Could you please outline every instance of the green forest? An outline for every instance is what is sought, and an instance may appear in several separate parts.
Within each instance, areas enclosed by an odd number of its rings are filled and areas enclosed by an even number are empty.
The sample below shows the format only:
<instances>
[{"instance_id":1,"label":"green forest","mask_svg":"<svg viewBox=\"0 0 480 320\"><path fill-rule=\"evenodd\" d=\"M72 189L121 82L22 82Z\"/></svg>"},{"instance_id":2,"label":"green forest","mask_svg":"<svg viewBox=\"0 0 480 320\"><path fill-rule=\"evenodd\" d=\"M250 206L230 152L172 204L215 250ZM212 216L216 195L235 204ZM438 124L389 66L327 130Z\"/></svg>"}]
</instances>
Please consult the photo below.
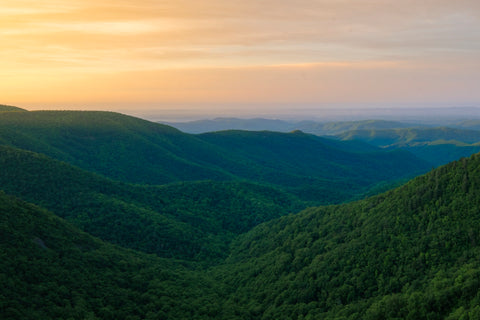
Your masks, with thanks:
<instances>
[{"instance_id":1,"label":"green forest","mask_svg":"<svg viewBox=\"0 0 480 320\"><path fill-rule=\"evenodd\" d=\"M168 126L111 112L32 112L1 106L0 118L0 319L480 319L480 155L474 154L433 169L435 165L405 150L387 150L361 142L330 139L300 132L283 133L264 131L226 131L201 134L187 134Z\"/></svg>"}]
</instances>

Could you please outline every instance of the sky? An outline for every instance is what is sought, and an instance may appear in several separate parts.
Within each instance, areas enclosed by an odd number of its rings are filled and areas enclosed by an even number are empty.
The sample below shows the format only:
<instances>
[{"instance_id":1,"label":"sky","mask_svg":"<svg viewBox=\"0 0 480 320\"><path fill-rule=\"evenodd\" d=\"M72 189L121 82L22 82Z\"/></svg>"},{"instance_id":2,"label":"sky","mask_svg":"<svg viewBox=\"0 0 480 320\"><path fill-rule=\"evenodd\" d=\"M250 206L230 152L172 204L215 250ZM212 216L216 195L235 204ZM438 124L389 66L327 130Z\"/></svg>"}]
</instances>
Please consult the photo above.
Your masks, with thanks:
<instances>
[{"instance_id":1,"label":"sky","mask_svg":"<svg viewBox=\"0 0 480 320\"><path fill-rule=\"evenodd\" d=\"M148 110L155 112L179 112L236 111L253 113L285 108L293 112L298 108L421 106L480 106L480 0L248 0L236 1L212 0L0 0L0 36L2 47L0 54L0 103L34 109L95 109L121 111Z\"/></svg>"}]
</instances>

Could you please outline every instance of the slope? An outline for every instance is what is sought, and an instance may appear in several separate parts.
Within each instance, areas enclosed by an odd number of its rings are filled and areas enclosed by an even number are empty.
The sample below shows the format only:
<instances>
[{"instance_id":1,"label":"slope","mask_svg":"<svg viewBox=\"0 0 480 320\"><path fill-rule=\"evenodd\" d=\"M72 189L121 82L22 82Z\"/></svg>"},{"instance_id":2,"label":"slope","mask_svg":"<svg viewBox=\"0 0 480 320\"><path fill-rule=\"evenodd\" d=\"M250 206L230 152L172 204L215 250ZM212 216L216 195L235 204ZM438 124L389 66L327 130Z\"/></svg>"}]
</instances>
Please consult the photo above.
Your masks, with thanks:
<instances>
[{"instance_id":1,"label":"slope","mask_svg":"<svg viewBox=\"0 0 480 320\"><path fill-rule=\"evenodd\" d=\"M267 184L282 188L287 187L305 200L314 201L318 204L340 202L362 194L375 185L411 176L429 169L430 165L406 153L377 151L372 153L372 148L359 143L352 151L346 151L353 143L330 142L297 132L288 134L270 133L249 133L235 132L196 136L183 133L170 127L115 113L105 112L41 111L20 113L0 113L0 143L44 154L114 179L132 183L162 184L181 181L214 180L218 181L245 180ZM266 141L274 145L274 149Z\"/></svg>"},{"instance_id":2,"label":"slope","mask_svg":"<svg viewBox=\"0 0 480 320\"><path fill-rule=\"evenodd\" d=\"M362 130L372 130L395 129L417 127L422 125L416 124L393 121L381 120L361 120L359 121L348 121L328 122L324 123L312 121L305 121L299 122L296 126L301 130L310 133L322 136L331 135L336 135L344 133L344 132Z\"/></svg>"},{"instance_id":3,"label":"slope","mask_svg":"<svg viewBox=\"0 0 480 320\"><path fill-rule=\"evenodd\" d=\"M417 128L382 130L358 130L345 132L337 136L342 140L360 140L382 148L391 149L396 149L400 148L411 152L421 158L437 166L442 165L460 158L469 156L480 151L480 131L450 128L444 127L436 128Z\"/></svg>"},{"instance_id":4,"label":"slope","mask_svg":"<svg viewBox=\"0 0 480 320\"><path fill-rule=\"evenodd\" d=\"M413 180L402 187L368 199L347 204L309 209L297 215L289 216L260 225L239 239L226 265L216 270L218 279L225 279L225 294L230 300L222 307L237 318L289 319L474 319L480 315L478 288L480 287L480 233L480 154L449 164Z\"/></svg>"},{"instance_id":5,"label":"slope","mask_svg":"<svg viewBox=\"0 0 480 320\"><path fill-rule=\"evenodd\" d=\"M12 106L6 105L4 105L0 104L0 112L4 112L17 111L27 111L27 110L20 108Z\"/></svg>"},{"instance_id":6,"label":"slope","mask_svg":"<svg viewBox=\"0 0 480 320\"><path fill-rule=\"evenodd\" d=\"M160 186L148 186L132 185L117 182L36 153L4 146L0 146L0 189L25 200L43 206L93 235L122 246L156 254L165 257L200 260L207 262L212 262L224 257L228 250L228 244L235 235L245 232L258 224L304 208L308 205L284 192L268 187L245 182L217 182L211 181L184 183Z\"/></svg>"},{"instance_id":7,"label":"slope","mask_svg":"<svg viewBox=\"0 0 480 320\"><path fill-rule=\"evenodd\" d=\"M348 199L353 194L359 194L381 181L390 181L401 178L410 177L428 169L430 165L419 160L407 152L396 151L390 152L385 152L360 143L352 148L350 144L343 144L327 139L297 131L290 133L235 131L224 131L198 135L199 139L221 148L228 149L231 154L239 158L247 156L255 162L264 165L258 169L251 167L247 177L279 185L306 200L321 199L323 194L332 194L337 196L330 203Z\"/></svg>"},{"instance_id":8,"label":"slope","mask_svg":"<svg viewBox=\"0 0 480 320\"><path fill-rule=\"evenodd\" d=\"M209 120L200 120L185 122L163 122L184 132L196 134L216 131L233 130L245 130L258 131L265 130L283 132L287 132L296 129L295 125L293 123L281 120L257 118L251 119L229 118L217 118Z\"/></svg>"},{"instance_id":9,"label":"slope","mask_svg":"<svg viewBox=\"0 0 480 320\"><path fill-rule=\"evenodd\" d=\"M0 193L0 319L158 319L162 318L181 319L204 317L208 319L218 312L217 300L213 282L200 274L192 272L182 264L116 247L94 238L43 209Z\"/></svg>"},{"instance_id":10,"label":"slope","mask_svg":"<svg viewBox=\"0 0 480 320\"><path fill-rule=\"evenodd\" d=\"M417 127L424 125L394 121L378 120L342 121L331 122L304 120L305 121L286 121L275 119L271 119L255 118L251 119L229 118L216 118L211 120L200 120L185 122L165 122L163 123L174 127L184 132L197 134L217 131L236 130L262 131L266 130L270 131L287 132L298 130L309 133L322 136L329 135L334 135L353 130L391 129Z\"/></svg>"},{"instance_id":11,"label":"slope","mask_svg":"<svg viewBox=\"0 0 480 320\"><path fill-rule=\"evenodd\" d=\"M161 184L176 181L211 179L228 179L230 174L222 172L220 168L214 168L207 160L213 157L221 163L223 158L218 150L214 150L196 139L173 128L112 112L48 111L33 111L26 113L4 113L0 115L0 143L48 155L57 159L71 163L87 170L97 172L112 178L130 182L140 183Z\"/></svg>"}]
</instances>

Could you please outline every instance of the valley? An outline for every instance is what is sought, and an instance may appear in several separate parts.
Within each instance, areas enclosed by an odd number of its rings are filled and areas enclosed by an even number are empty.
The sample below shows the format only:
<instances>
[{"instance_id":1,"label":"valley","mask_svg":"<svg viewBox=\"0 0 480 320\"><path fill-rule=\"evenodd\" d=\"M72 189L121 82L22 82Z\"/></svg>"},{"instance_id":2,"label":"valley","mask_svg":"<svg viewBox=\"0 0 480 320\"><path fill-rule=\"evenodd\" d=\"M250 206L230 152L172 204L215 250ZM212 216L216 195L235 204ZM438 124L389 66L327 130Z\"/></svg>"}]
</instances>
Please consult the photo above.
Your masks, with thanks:
<instances>
[{"instance_id":1,"label":"valley","mask_svg":"<svg viewBox=\"0 0 480 320\"><path fill-rule=\"evenodd\" d=\"M85 111L32 111L0 106L0 257L0 318L5 319L392 319L473 319L480 316L478 289L480 285L479 245L480 157L476 154L480 136L471 122L462 128L410 127L391 121L368 121L328 125L336 136L321 136L298 129L287 132L232 130L188 134L169 126L113 112Z\"/></svg>"}]
</instances>

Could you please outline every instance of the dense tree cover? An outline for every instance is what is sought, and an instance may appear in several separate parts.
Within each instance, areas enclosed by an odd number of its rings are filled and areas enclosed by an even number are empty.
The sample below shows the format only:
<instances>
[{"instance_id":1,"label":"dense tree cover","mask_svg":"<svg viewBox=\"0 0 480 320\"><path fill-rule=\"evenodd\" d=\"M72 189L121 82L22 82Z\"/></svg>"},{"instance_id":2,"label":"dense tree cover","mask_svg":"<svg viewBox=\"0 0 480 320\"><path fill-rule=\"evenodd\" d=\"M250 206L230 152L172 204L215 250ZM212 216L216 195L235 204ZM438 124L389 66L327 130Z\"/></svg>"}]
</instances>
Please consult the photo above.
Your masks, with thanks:
<instances>
[{"instance_id":1,"label":"dense tree cover","mask_svg":"<svg viewBox=\"0 0 480 320\"><path fill-rule=\"evenodd\" d=\"M161 186L145 186L120 183L35 153L0 145L0 186L6 192L49 209L59 216L65 218L89 233L108 241L127 247L167 257L201 260L214 260L222 257L226 254L230 240L236 235L247 231L258 224L305 208L308 204L287 193L268 187L246 182L217 182L211 181L179 183Z\"/></svg>"},{"instance_id":2,"label":"dense tree cover","mask_svg":"<svg viewBox=\"0 0 480 320\"><path fill-rule=\"evenodd\" d=\"M359 143L353 149L351 143L334 142L297 132L288 134L256 132L252 133L222 133L198 136L186 134L167 126L111 112L36 111L23 113L1 113L0 118L0 143L44 154L52 157L124 182L159 184L183 181L212 180L220 181L235 180L248 180L287 189L306 200L322 200L326 203L340 202L364 192L375 184L415 175L430 169L430 165L408 153L384 152Z\"/></svg>"},{"instance_id":3,"label":"dense tree cover","mask_svg":"<svg viewBox=\"0 0 480 320\"><path fill-rule=\"evenodd\" d=\"M260 225L237 240L226 265L216 270L218 279L225 279L228 300L226 304L239 318L287 319L478 319L480 308L480 260L480 154L447 165L415 179L404 186L380 195L353 203L309 209L297 215L288 216Z\"/></svg>"},{"instance_id":4,"label":"dense tree cover","mask_svg":"<svg viewBox=\"0 0 480 320\"><path fill-rule=\"evenodd\" d=\"M480 120L478 119L472 119L470 120L465 120L455 124L455 128L456 127L473 130L480 130Z\"/></svg>"},{"instance_id":5,"label":"dense tree cover","mask_svg":"<svg viewBox=\"0 0 480 320\"><path fill-rule=\"evenodd\" d=\"M4 105L0 104L0 112L4 112L17 111L25 111L27 110L23 109L17 107L6 105Z\"/></svg>"},{"instance_id":6,"label":"dense tree cover","mask_svg":"<svg viewBox=\"0 0 480 320\"><path fill-rule=\"evenodd\" d=\"M193 264L171 259L164 259L109 245L82 232L63 220L44 210L0 193L0 318L5 319L68 319L282 319L477 319L480 314L480 264L478 257L480 250L480 154L440 168L415 179L401 187L383 194L348 204L313 208L261 224L235 239L229 258L222 264L204 270Z\"/></svg>"},{"instance_id":7,"label":"dense tree cover","mask_svg":"<svg viewBox=\"0 0 480 320\"><path fill-rule=\"evenodd\" d=\"M387 149L401 149L409 151L421 158L427 161L435 166L439 166L458 159L469 156L480 151L480 131L457 128L438 127L436 128L418 128L386 129L356 130L344 132L337 136L343 140L359 140ZM473 121L468 123L474 123ZM461 123L457 125L461 126Z\"/></svg>"},{"instance_id":8,"label":"dense tree cover","mask_svg":"<svg viewBox=\"0 0 480 320\"><path fill-rule=\"evenodd\" d=\"M289 133L235 131L228 131L208 133L197 136L204 141L225 149L229 149L230 154L240 157L246 153L257 162L268 163L269 170L263 170L256 175L264 181L268 181L287 189L306 200L318 199L321 193L328 194L328 190L334 191L333 194L340 198L348 199L348 193L354 192L359 193L366 191L365 186L371 186L382 181L393 181L387 177L406 177L405 172L418 173L431 167L426 163L419 164L418 159L414 157L408 152L396 151L383 152L377 149L372 153L372 146L365 146L366 152L360 152L360 148L365 145L359 144L351 151L345 150L351 147L350 143L342 147L338 142L297 131Z\"/></svg>"},{"instance_id":9,"label":"dense tree cover","mask_svg":"<svg viewBox=\"0 0 480 320\"><path fill-rule=\"evenodd\" d=\"M0 319L23 319L206 319L215 317L219 310L217 294L214 288L215 283L200 273L191 272L189 266L177 262L116 247L94 238L48 212L35 206L7 196L0 192Z\"/></svg>"},{"instance_id":10,"label":"dense tree cover","mask_svg":"<svg viewBox=\"0 0 480 320\"><path fill-rule=\"evenodd\" d=\"M299 209L316 203L304 199L316 199L317 203L339 202L374 186L376 191L388 188L385 184L419 168L415 158L403 152L362 152L362 146L348 153L336 142L298 132L283 134L267 132L221 132L196 136L186 135L174 129L118 114L71 112L59 113L25 112L26 117L6 116L17 112L4 112L0 116L0 145L0 189L23 200L0 193L0 318L7 319L338 319L477 319L480 315L480 246L480 155L454 162L415 179L401 187L377 196L346 204L313 208L294 214ZM165 178L175 180L201 167L207 170L194 173L196 178L206 175L213 180L180 182L159 186L135 185L110 179L71 165L103 159L116 170L128 172L130 165L140 166L148 149L160 144L156 152L163 153L171 160L162 163ZM50 156L6 146L13 145L44 152ZM139 158L121 158L137 150ZM185 166L170 165L179 159ZM339 189L351 189L339 195ZM143 173L155 174L149 169Z\"/></svg>"}]
</instances>

